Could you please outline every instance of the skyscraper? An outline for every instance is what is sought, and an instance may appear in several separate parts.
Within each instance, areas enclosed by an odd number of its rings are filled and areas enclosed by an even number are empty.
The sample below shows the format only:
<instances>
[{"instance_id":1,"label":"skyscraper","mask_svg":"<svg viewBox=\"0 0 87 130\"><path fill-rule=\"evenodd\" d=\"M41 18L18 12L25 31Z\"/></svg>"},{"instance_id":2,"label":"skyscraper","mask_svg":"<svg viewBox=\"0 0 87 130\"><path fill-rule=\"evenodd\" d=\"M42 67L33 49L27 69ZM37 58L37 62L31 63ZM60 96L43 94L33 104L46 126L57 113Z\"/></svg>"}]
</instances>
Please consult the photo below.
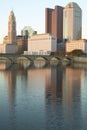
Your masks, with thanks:
<instances>
[{"instance_id":1,"label":"skyscraper","mask_svg":"<svg viewBox=\"0 0 87 130\"><path fill-rule=\"evenodd\" d=\"M14 13L15 12L11 11L9 16L8 25L8 43L11 44L16 44L16 22L15 18Z\"/></svg>"},{"instance_id":2,"label":"skyscraper","mask_svg":"<svg viewBox=\"0 0 87 130\"><path fill-rule=\"evenodd\" d=\"M77 40L81 39L82 27L82 13L81 9L76 3L72 2L67 5L66 6L63 11L63 39L69 40L69 41L73 40Z\"/></svg>"},{"instance_id":3,"label":"skyscraper","mask_svg":"<svg viewBox=\"0 0 87 130\"><path fill-rule=\"evenodd\" d=\"M2 54L3 53L12 53L10 54L14 53L18 53L18 47L16 43L16 23L14 13L15 12L11 11L9 16L8 25L8 35L4 37L3 42Z\"/></svg>"},{"instance_id":4,"label":"skyscraper","mask_svg":"<svg viewBox=\"0 0 87 130\"><path fill-rule=\"evenodd\" d=\"M46 8L45 11L45 32L47 33L51 33L55 36L56 36L58 42L62 41L63 37L63 7L59 6L55 6L55 9Z\"/></svg>"}]
</instances>

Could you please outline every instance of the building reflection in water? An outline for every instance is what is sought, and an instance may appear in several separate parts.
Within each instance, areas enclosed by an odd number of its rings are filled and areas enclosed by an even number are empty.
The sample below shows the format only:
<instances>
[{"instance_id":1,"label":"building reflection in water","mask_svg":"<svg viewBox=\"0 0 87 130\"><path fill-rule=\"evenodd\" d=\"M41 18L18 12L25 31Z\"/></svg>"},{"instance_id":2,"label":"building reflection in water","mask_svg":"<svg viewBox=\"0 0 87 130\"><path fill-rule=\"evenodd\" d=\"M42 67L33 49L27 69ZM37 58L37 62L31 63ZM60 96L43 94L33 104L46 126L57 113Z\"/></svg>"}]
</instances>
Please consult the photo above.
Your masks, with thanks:
<instances>
[{"instance_id":1,"label":"building reflection in water","mask_svg":"<svg viewBox=\"0 0 87 130\"><path fill-rule=\"evenodd\" d=\"M6 64L2 63L0 63L0 70L5 70L6 68Z\"/></svg>"},{"instance_id":2,"label":"building reflection in water","mask_svg":"<svg viewBox=\"0 0 87 130\"><path fill-rule=\"evenodd\" d=\"M4 72L4 76L8 84L4 87L8 87L8 93L9 107L9 111L10 115L9 115L11 120L9 126L10 124L11 129L16 129L16 126L17 122L16 121L17 117L16 112L17 102L16 98L17 100L17 96L18 90L17 92L18 86L20 89L20 85L19 83L17 87L17 80L21 81L20 82L24 80L26 81L25 79L26 77L26 71L23 71L23 66L22 66L15 64L16 65L12 65L12 67L8 69L7 68ZM26 91L26 86L24 86L25 88ZM24 76L24 79L23 78Z\"/></svg>"},{"instance_id":3,"label":"building reflection in water","mask_svg":"<svg viewBox=\"0 0 87 130\"><path fill-rule=\"evenodd\" d=\"M87 129L87 120L86 122L87 118L86 120L87 116L87 67L86 67L83 74L82 73L81 87L81 108L82 112L81 110L82 118L83 119L82 122L83 120L84 129Z\"/></svg>"},{"instance_id":4,"label":"building reflection in water","mask_svg":"<svg viewBox=\"0 0 87 130\"><path fill-rule=\"evenodd\" d=\"M0 63L0 70L4 70L8 69L11 65L10 63Z\"/></svg>"},{"instance_id":5,"label":"building reflection in water","mask_svg":"<svg viewBox=\"0 0 87 130\"><path fill-rule=\"evenodd\" d=\"M23 124L24 120L26 120L25 124L26 124L33 127L34 129L37 128L37 129L42 128L45 130L53 130L55 127L55 130L62 129L66 130L71 129L71 130L80 129L81 126L82 128L82 117L84 112L84 108L82 107L81 106L81 99L83 104L84 102L84 89L81 87L84 87L84 83L86 83L86 76L87 74L84 73L84 69L74 68L65 67L61 66L37 69L33 68L29 68L25 70L22 65L21 67L17 65L16 68L14 65L10 70L4 71L4 75L8 82L8 89L10 106L11 114L11 118L14 119L12 126L13 126L13 128L16 122L18 126L21 121ZM23 115L23 118L19 119L20 115L22 117ZM17 118L15 121L15 117ZM21 126L23 125L19 126L22 128Z\"/></svg>"},{"instance_id":6,"label":"building reflection in water","mask_svg":"<svg viewBox=\"0 0 87 130\"><path fill-rule=\"evenodd\" d=\"M41 118L40 123L39 121L39 125L43 125L41 126L46 130L46 129L48 130L48 126L50 127L52 117L51 119L50 114L55 113L54 116L56 115L55 111L57 108L56 103L57 105L57 98L61 99L62 97L62 73L63 75L62 69L58 68L59 67L55 67L53 68L37 69L28 70L28 83L30 87L29 88L29 93L33 93L31 94L35 96L33 97L32 98L32 102L28 105L33 106L34 106L36 110L37 110L35 115L37 115L37 121L40 117ZM51 111L52 105L56 107L54 111L55 112ZM37 113L40 113L41 110L42 112L41 114L43 116L39 117L41 115L39 114ZM34 118L32 114L33 119ZM29 116L31 115L30 113ZM39 95L39 97L37 96ZM38 102L39 100L39 104ZM43 124L42 122L43 120ZM45 125L45 129L44 127ZM39 91L39 94L38 93ZM42 106L44 107L41 107Z\"/></svg>"},{"instance_id":7,"label":"building reflection in water","mask_svg":"<svg viewBox=\"0 0 87 130\"><path fill-rule=\"evenodd\" d=\"M47 126L46 126L47 128L45 129L49 130L53 130L55 127L55 130L58 129L58 124L60 127L60 123L62 120L62 112L61 114L62 106L62 96L63 98L62 93L63 89L62 91L63 85L63 68L62 66L58 66L58 67L51 68L51 73L50 78L51 76L50 85L48 86L46 86L46 118Z\"/></svg>"},{"instance_id":8,"label":"building reflection in water","mask_svg":"<svg viewBox=\"0 0 87 130\"><path fill-rule=\"evenodd\" d=\"M80 104L81 96L81 77L84 72L82 69L76 68L72 69L74 68L65 68L65 70L63 74L63 109L64 119L65 117L64 121L66 125L65 124L65 129L70 129L68 128L75 129L80 129L81 126L80 125L81 123L82 125L81 120L81 111L80 106L81 108ZM79 124L79 127L78 125Z\"/></svg>"},{"instance_id":9,"label":"building reflection in water","mask_svg":"<svg viewBox=\"0 0 87 130\"><path fill-rule=\"evenodd\" d=\"M45 108L45 86L50 86L51 76L51 69L49 68L37 69L33 68L35 69L29 69L28 72L28 81L29 91L28 89L29 95L34 95L30 97L29 108L30 109L32 109L33 113L32 115L31 110L27 113L29 113L29 116L31 119L29 123L29 124L31 127L30 123L31 125L33 121L34 125L34 128L32 129L38 128L36 129L40 129L43 128L41 129L46 130L46 124L45 126L46 122L45 115L46 115Z\"/></svg>"},{"instance_id":10,"label":"building reflection in water","mask_svg":"<svg viewBox=\"0 0 87 130\"><path fill-rule=\"evenodd\" d=\"M38 78L40 84L40 82L44 85L43 88L45 85L45 96L47 100L50 96L52 100L51 101L53 100L54 101L58 98L56 97L62 98L62 81L63 77L62 79L63 74L62 69L54 67L54 68L37 69L28 70L28 78L29 76L28 80L29 82L33 82L35 84L37 80L36 79ZM44 83L46 84L43 84Z\"/></svg>"},{"instance_id":11,"label":"building reflection in water","mask_svg":"<svg viewBox=\"0 0 87 130\"><path fill-rule=\"evenodd\" d=\"M15 109L16 95L16 77L17 71L15 70L11 70L7 69L9 70L4 71L4 75L6 82L7 80L7 86L6 84L5 88L8 87L7 90L8 88L8 99L9 107L9 111L10 115L9 116L11 120L10 124L9 124L11 128L11 129L15 129L15 117L16 119L15 113ZM9 112L7 111L8 109L6 108L6 112ZM8 120L9 122L9 117Z\"/></svg>"},{"instance_id":12,"label":"building reflection in water","mask_svg":"<svg viewBox=\"0 0 87 130\"><path fill-rule=\"evenodd\" d=\"M50 101L53 102L54 100L54 102L58 99L56 98L60 98L61 100L62 96L62 81L63 77L62 79L63 74L62 69L61 67L55 67L51 69L50 80L50 85L46 85L46 99L49 99L50 97ZM46 82L48 82L47 79Z\"/></svg>"},{"instance_id":13,"label":"building reflection in water","mask_svg":"<svg viewBox=\"0 0 87 130\"><path fill-rule=\"evenodd\" d=\"M49 86L46 86L46 110L47 130L52 130L53 128L58 129L75 129L75 125L81 124L81 118L80 120L81 112L80 106L81 88L81 77L84 72L84 70L80 69L66 68L61 67L57 68L53 68L51 71L51 81ZM81 125L79 125L79 128L77 127L79 129ZM78 118L78 120L75 119ZM76 113L75 115L73 114Z\"/></svg>"},{"instance_id":14,"label":"building reflection in water","mask_svg":"<svg viewBox=\"0 0 87 130\"><path fill-rule=\"evenodd\" d=\"M13 104L14 101L14 97L15 97L16 71L15 70L9 70L9 69L7 69L9 65L9 64L6 64L6 63L0 63L0 70L6 70L6 71L4 71L4 76L5 76L5 78L8 81L8 85L7 86L8 86L9 98L11 104ZM7 70L6 69L7 69Z\"/></svg>"},{"instance_id":15,"label":"building reflection in water","mask_svg":"<svg viewBox=\"0 0 87 130\"><path fill-rule=\"evenodd\" d=\"M66 68L64 73L63 76L63 88L64 86L63 93L63 99L67 99L66 100L69 106L71 106L73 99L74 96L76 96L74 95L78 93L78 96L80 94L81 82L81 76L83 72L81 69L78 69Z\"/></svg>"},{"instance_id":16,"label":"building reflection in water","mask_svg":"<svg viewBox=\"0 0 87 130\"><path fill-rule=\"evenodd\" d=\"M9 100L12 108L15 102L15 96L16 82L16 71L12 71L14 70L10 71L9 70L4 73L5 77L7 77L8 81L8 88L9 96Z\"/></svg>"},{"instance_id":17,"label":"building reflection in water","mask_svg":"<svg viewBox=\"0 0 87 130\"><path fill-rule=\"evenodd\" d=\"M21 81L25 80L23 81L27 81L27 77L26 77L27 75L26 76L27 72L25 71L23 71L23 66L18 65L14 64L16 65L11 65L13 66L5 71L4 70L4 75L7 79L8 83L7 87L8 85L9 99L9 100L11 108L14 108L15 102L16 94L17 90L16 92L17 87L16 89L17 80L21 79L19 80ZM23 78L24 77L24 80ZM26 83L27 85L27 82ZM25 79L26 78L26 80Z\"/></svg>"},{"instance_id":18,"label":"building reflection in water","mask_svg":"<svg viewBox=\"0 0 87 130\"><path fill-rule=\"evenodd\" d=\"M36 82L37 82L37 85L38 83L41 83L42 85L45 85L43 86L44 87L44 86L50 86L50 81L51 81L51 69L48 68L45 68L45 69L30 69L28 70L28 81L30 85L32 83L36 84ZM32 82L30 83L30 82ZM38 81L38 82L37 81Z\"/></svg>"},{"instance_id":19,"label":"building reflection in water","mask_svg":"<svg viewBox=\"0 0 87 130\"><path fill-rule=\"evenodd\" d=\"M60 111L61 111L62 98L62 94L63 80L62 82L63 78L63 68L61 67L53 67L53 68L37 69L28 70L28 80L29 84L28 86L32 85L31 86L30 88L29 86L29 92L33 94L34 92L34 99L31 101L34 102L33 100L35 100L36 104L37 102L38 104L38 99L39 101L40 102L38 108L37 113L41 111L39 107L40 106L41 106L40 104L43 104L43 108L41 108L47 111L42 112L42 120L45 121L46 125L46 126L45 130L48 129L46 130L51 130L51 129L53 130L52 125L54 125L56 124L57 127L57 121L56 123L54 118L57 117L58 113L61 117L59 118L62 118L61 114L62 115ZM37 97L38 94L35 94L34 91L35 91L35 93L37 88L40 92L39 97L40 95L39 99ZM39 119L39 115L37 115L37 119ZM59 104L61 105L58 105L58 100L60 101ZM31 104L30 106L32 106ZM36 106L35 108L37 108Z\"/></svg>"}]
</instances>

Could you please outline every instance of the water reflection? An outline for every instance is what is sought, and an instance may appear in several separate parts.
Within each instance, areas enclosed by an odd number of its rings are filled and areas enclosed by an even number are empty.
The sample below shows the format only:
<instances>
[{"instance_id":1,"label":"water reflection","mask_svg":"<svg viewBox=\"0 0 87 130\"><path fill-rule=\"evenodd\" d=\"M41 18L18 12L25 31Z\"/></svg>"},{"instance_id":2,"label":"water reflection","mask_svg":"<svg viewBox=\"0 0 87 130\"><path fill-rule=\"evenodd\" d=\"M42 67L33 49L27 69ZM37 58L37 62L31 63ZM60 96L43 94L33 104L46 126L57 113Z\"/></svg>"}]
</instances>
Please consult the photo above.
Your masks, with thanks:
<instances>
[{"instance_id":1,"label":"water reflection","mask_svg":"<svg viewBox=\"0 0 87 130\"><path fill-rule=\"evenodd\" d=\"M11 65L10 63L0 63L0 70L4 70L8 69Z\"/></svg>"},{"instance_id":2,"label":"water reflection","mask_svg":"<svg viewBox=\"0 0 87 130\"><path fill-rule=\"evenodd\" d=\"M44 61L40 61L36 60L34 62L34 66L37 68L41 68L45 67L47 63L45 62L47 61L42 60Z\"/></svg>"},{"instance_id":3,"label":"water reflection","mask_svg":"<svg viewBox=\"0 0 87 130\"><path fill-rule=\"evenodd\" d=\"M26 67L21 64L18 65L16 64L11 67L5 71L0 71L0 129L3 130L7 129L8 130L25 130L23 129L30 130L61 130L86 130L87 126L86 119L87 121L87 92L86 94L87 88L86 86L87 82L87 69L77 67L73 68L61 66L52 67L40 68L37 69L32 67L31 68Z\"/></svg>"},{"instance_id":4,"label":"water reflection","mask_svg":"<svg viewBox=\"0 0 87 130\"><path fill-rule=\"evenodd\" d=\"M69 127L73 129L79 129L77 130L81 129L82 125L81 114L81 107L80 103L81 91L81 76L83 72L83 70L78 69L66 68L64 75L64 79L66 79L62 82L64 83L63 96L63 105L65 118L64 121L66 125L65 126L66 129L69 129Z\"/></svg>"},{"instance_id":5,"label":"water reflection","mask_svg":"<svg viewBox=\"0 0 87 130\"><path fill-rule=\"evenodd\" d=\"M46 98L51 100L52 101L56 101L58 97L61 98L62 98L62 83L63 77L62 79L63 73L62 68L60 67L54 67L51 69L50 80L49 85L46 85ZM48 80L47 81L48 83Z\"/></svg>"}]
</instances>

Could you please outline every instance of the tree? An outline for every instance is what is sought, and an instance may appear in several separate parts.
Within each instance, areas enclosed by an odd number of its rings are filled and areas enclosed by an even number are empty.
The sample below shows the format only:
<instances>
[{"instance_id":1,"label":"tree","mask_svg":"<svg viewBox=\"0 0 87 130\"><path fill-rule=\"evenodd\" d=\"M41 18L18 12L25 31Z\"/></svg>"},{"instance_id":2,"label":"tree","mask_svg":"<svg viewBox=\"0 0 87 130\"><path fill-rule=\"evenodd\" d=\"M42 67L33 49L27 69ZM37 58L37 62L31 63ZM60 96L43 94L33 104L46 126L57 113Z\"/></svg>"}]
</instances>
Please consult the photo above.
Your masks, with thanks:
<instances>
[{"instance_id":1,"label":"tree","mask_svg":"<svg viewBox=\"0 0 87 130\"><path fill-rule=\"evenodd\" d=\"M74 56L81 56L83 53L83 51L81 50L74 50L70 53Z\"/></svg>"}]
</instances>

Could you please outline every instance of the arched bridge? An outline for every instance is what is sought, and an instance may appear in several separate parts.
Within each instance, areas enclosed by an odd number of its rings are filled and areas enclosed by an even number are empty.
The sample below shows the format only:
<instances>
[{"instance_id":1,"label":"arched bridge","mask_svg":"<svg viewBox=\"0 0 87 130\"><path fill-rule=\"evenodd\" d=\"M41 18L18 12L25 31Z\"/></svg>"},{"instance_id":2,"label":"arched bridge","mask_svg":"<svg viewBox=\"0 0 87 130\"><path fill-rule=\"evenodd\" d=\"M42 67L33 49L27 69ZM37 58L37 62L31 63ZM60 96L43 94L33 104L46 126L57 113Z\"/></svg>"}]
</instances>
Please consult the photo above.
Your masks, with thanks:
<instances>
[{"instance_id":1,"label":"arched bridge","mask_svg":"<svg viewBox=\"0 0 87 130\"><path fill-rule=\"evenodd\" d=\"M38 59L42 59L48 62L52 60L53 59L61 61L63 61L63 59L66 59L70 61L71 60L73 60L69 57L62 57L58 56L46 55L31 55L17 54L0 54L0 60L7 60L11 62L12 63L16 63L18 59L19 61L19 59L24 60L25 59L26 60L30 60L28 61L34 62L34 60Z\"/></svg>"}]
</instances>

